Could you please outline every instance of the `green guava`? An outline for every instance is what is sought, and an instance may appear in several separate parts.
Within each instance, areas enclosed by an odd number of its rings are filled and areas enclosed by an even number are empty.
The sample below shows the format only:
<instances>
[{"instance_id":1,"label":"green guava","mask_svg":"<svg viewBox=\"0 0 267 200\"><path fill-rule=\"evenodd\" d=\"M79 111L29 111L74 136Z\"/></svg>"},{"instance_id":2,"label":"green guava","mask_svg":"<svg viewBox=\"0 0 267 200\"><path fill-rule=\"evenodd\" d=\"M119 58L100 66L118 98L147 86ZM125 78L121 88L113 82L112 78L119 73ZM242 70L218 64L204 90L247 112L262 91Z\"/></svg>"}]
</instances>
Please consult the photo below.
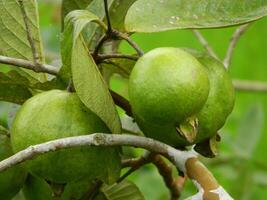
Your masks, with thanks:
<instances>
[{"instance_id":1,"label":"green guava","mask_svg":"<svg viewBox=\"0 0 267 200\"><path fill-rule=\"evenodd\" d=\"M67 184L64 188L63 192L58 196L53 195L53 190L52 192L51 188L48 183L44 180L40 178L32 176L28 176L28 177L23 188L23 193L25 197L26 200L82 200L83 198L90 189L92 186L92 182L88 181L83 181L71 182Z\"/></svg>"},{"instance_id":2,"label":"green guava","mask_svg":"<svg viewBox=\"0 0 267 200\"><path fill-rule=\"evenodd\" d=\"M7 171L0 172L0 199L7 200L9 200L17 194L22 187L26 178L27 174L26 170L20 165L18 165L5 170ZM10 138L9 137L4 135L0 135L0 160L2 160L13 155L13 153L10 142Z\"/></svg>"},{"instance_id":3,"label":"green guava","mask_svg":"<svg viewBox=\"0 0 267 200\"><path fill-rule=\"evenodd\" d=\"M211 137L215 135L219 129L223 126L228 116L232 111L234 106L235 98L235 93L233 84L231 79L223 64L217 60L209 56L205 55L196 55L199 61L206 67L208 74L210 82L210 89L208 98L206 102L203 107L197 115L198 123L198 128L197 137L196 141L199 142Z\"/></svg>"},{"instance_id":4,"label":"green guava","mask_svg":"<svg viewBox=\"0 0 267 200\"><path fill-rule=\"evenodd\" d=\"M56 139L73 136L86 135L99 132L104 133L111 133L102 120L84 106L75 93L70 93L66 91L52 90L37 95L26 101L17 114L12 127L11 136L11 141L13 149L17 152L30 146ZM55 152L51 152L37 157L30 161L24 163L31 173L51 182L65 184L69 182L79 181L84 179L89 180L99 179L108 183L113 182L119 177L120 171L120 166L121 162L118 148L108 147L76 147L78 148L64 149Z\"/></svg>"},{"instance_id":5,"label":"green guava","mask_svg":"<svg viewBox=\"0 0 267 200\"><path fill-rule=\"evenodd\" d=\"M134 113L143 120L151 123L160 124L170 124L168 123L178 124L182 122L187 118L197 113L203 106L208 96L209 90L209 83L208 76L205 69L195 57L183 50L178 48L164 47L166 48L157 48L147 53L138 60L131 73L129 83L129 92L130 102Z\"/></svg>"},{"instance_id":6,"label":"green guava","mask_svg":"<svg viewBox=\"0 0 267 200\"><path fill-rule=\"evenodd\" d=\"M138 60L132 71L129 82L129 93L130 101L136 121L146 136L156 139L177 147L190 144L190 142L180 135L177 129L181 123L183 123L190 118L193 118L201 110L207 99L209 91L209 81L207 71L197 59L189 53L181 49L177 48L165 47L167 48L157 48L147 53Z\"/></svg>"}]
</instances>

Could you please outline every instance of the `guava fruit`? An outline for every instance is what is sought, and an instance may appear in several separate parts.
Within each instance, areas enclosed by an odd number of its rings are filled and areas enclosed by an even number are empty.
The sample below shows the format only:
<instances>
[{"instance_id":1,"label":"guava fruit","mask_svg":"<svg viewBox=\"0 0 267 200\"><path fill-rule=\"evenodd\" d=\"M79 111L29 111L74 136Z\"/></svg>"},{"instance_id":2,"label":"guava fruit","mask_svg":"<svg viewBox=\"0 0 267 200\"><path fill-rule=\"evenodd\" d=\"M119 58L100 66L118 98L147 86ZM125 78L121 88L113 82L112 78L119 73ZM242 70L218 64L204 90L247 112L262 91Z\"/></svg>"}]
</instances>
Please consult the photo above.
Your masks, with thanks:
<instances>
[{"instance_id":1,"label":"guava fruit","mask_svg":"<svg viewBox=\"0 0 267 200\"><path fill-rule=\"evenodd\" d=\"M198 55L197 53L196 57L203 65L207 70L210 82L210 89L208 98L206 102L203 107L197 115L198 123L197 142L202 141L215 135L219 129L223 126L228 116L232 111L234 106L235 98L235 93L233 84L231 79L223 64L219 61L207 55Z\"/></svg>"},{"instance_id":2,"label":"guava fruit","mask_svg":"<svg viewBox=\"0 0 267 200\"><path fill-rule=\"evenodd\" d=\"M195 57L183 50L178 48L164 47L166 48L157 48L147 53L138 60L131 73L129 83L129 93L130 101L136 121L146 136L157 139L171 145L178 146L190 144L191 143L179 134L177 127L189 119L194 117L201 109L205 103L207 99L209 91L209 81L207 71Z\"/></svg>"},{"instance_id":3,"label":"guava fruit","mask_svg":"<svg viewBox=\"0 0 267 200\"><path fill-rule=\"evenodd\" d=\"M178 48L164 47L166 48L157 48L147 53L138 60L131 73L129 83L129 96L133 111L142 119L149 122L159 124L177 123L178 124L187 118L197 113L203 106L208 96L209 90L209 81L206 71L197 59L190 54L183 50Z\"/></svg>"},{"instance_id":4,"label":"guava fruit","mask_svg":"<svg viewBox=\"0 0 267 200\"><path fill-rule=\"evenodd\" d=\"M18 165L5 170L7 171L0 172L0 199L7 200L9 200L17 194L22 187L26 178L27 174L26 170L20 165ZM4 159L13 155L13 153L10 142L10 138L8 136L4 135L0 135L0 160L4 160Z\"/></svg>"},{"instance_id":5,"label":"guava fruit","mask_svg":"<svg viewBox=\"0 0 267 200\"><path fill-rule=\"evenodd\" d=\"M92 186L92 182L84 180L83 181L71 182L67 184L64 188L63 192L58 196L53 195L53 192L50 187L48 183L44 180L40 178L32 176L28 176L28 177L23 188L23 193L26 200L83 200L83 196L85 196Z\"/></svg>"},{"instance_id":6,"label":"guava fruit","mask_svg":"<svg viewBox=\"0 0 267 200\"><path fill-rule=\"evenodd\" d=\"M41 93L31 98L25 102L18 112L13 123L11 134L11 141L13 149L17 152L30 146L56 139L73 136L86 135L99 132L104 133L110 133L110 131L101 119L83 105L76 94L65 91L55 90ZM120 171L120 157L118 148L108 147L76 147L78 148L64 149L55 152L51 152L37 157L24 163L31 173L44 179L54 183L63 184L70 182L79 181L83 179L90 180L99 179L108 183L113 182L118 178Z\"/></svg>"}]
</instances>

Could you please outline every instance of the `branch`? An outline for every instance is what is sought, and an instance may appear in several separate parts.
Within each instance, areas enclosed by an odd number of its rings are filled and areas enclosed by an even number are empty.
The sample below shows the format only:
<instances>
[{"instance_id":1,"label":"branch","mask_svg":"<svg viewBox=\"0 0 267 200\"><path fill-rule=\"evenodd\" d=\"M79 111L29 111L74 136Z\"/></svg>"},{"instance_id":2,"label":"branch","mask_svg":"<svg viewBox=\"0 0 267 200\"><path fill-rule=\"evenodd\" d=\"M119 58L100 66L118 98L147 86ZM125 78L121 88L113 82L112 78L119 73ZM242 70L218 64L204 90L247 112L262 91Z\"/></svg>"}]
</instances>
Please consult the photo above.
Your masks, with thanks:
<instances>
[{"instance_id":1,"label":"branch","mask_svg":"<svg viewBox=\"0 0 267 200\"><path fill-rule=\"evenodd\" d=\"M265 82L256 81L244 80L233 80L234 87L238 90L240 91L251 92L267 92L267 83Z\"/></svg>"},{"instance_id":2,"label":"branch","mask_svg":"<svg viewBox=\"0 0 267 200\"><path fill-rule=\"evenodd\" d=\"M39 64L40 57L35 45L34 38L33 38L29 23L29 20L25 9L23 0L19 0L18 2L19 2L20 7L24 22L26 29L27 37L29 44L30 44L33 56L33 60L35 65L38 66Z\"/></svg>"},{"instance_id":3,"label":"branch","mask_svg":"<svg viewBox=\"0 0 267 200\"><path fill-rule=\"evenodd\" d=\"M106 59L117 58L122 58L129 59L134 61L138 60L139 57L138 56L123 54L111 53L109 54L98 54L97 56L97 60L101 60L101 61Z\"/></svg>"},{"instance_id":4,"label":"branch","mask_svg":"<svg viewBox=\"0 0 267 200\"><path fill-rule=\"evenodd\" d=\"M0 63L6 64L14 66L21 67L27 69L29 69L36 72L44 72L49 74L56 75L58 74L59 69L53 66L45 64L41 64L37 65L30 61L22 59L14 58L3 56L0 55Z\"/></svg>"},{"instance_id":5,"label":"branch","mask_svg":"<svg viewBox=\"0 0 267 200\"><path fill-rule=\"evenodd\" d=\"M172 167L166 164L160 155L154 153L146 152L144 155L139 158L123 160L122 162L122 166L123 168L128 167L132 167L118 180L121 181L124 179L132 173L148 163L153 163L157 168L164 181L165 185L169 188L171 197L171 200L175 200L179 198L182 189L182 185L183 185L185 179L183 177L179 177L177 180L173 178L172 173Z\"/></svg>"},{"instance_id":6,"label":"branch","mask_svg":"<svg viewBox=\"0 0 267 200\"><path fill-rule=\"evenodd\" d=\"M142 49L128 36L128 34L117 31L116 32L114 29L113 34L119 38L120 38L128 42L128 44L134 48L140 57L141 56L144 54L144 53Z\"/></svg>"},{"instance_id":7,"label":"branch","mask_svg":"<svg viewBox=\"0 0 267 200\"><path fill-rule=\"evenodd\" d=\"M192 179L195 184L203 194L199 199L220 200L233 200L224 189L218 184L216 180L206 167L200 163L197 158L197 153L192 150L190 151L185 151L177 150L174 148L158 141L149 138L137 136L127 135L125 134L121 135L111 134L95 133L95 134L73 137L64 138L51 141L29 147L0 162L0 172L25 161L36 157L45 153L59 150L64 148L68 148L86 146L132 146L146 149L146 150L160 154L164 156L170 160L173 164L183 172L187 173L188 177Z\"/></svg>"},{"instance_id":8,"label":"branch","mask_svg":"<svg viewBox=\"0 0 267 200\"><path fill-rule=\"evenodd\" d=\"M118 183L122 181L127 177L132 174L132 173L140 168L145 165L152 162L151 157L152 159L152 153L148 152L147 151L144 155L139 158L134 159L130 159L122 161L122 166L123 168L127 167L131 167L126 173L117 180Z\"/></svg>"},{"instance_id":9,"label":"branch","mask_svg":"<svg viewBox=\"0 0 267 200\"><path fill-rule=\"evenodd\" d=\"M177 179L173 178L172 171L172 167L166 164L160 155L154 155L152 159L152 162L157 168L164 181L165 185L169 188L171 199L172 200L177 200L180 196L182 189L181 184L182 183L178 184L177 180L181 181L185 179L182 177Z\"/></svg>"},{"instance_id":10,"label":"branch","mask_svg":"<svg viewBox=\"0 0 267 200\"><path fill-rule=\"evenodd\" d=\"M231 62L234 50L234 49L236 46L238 41L242 35L248 28L250 24L245 24L243 25L242 25L238 28L236 30L233 34L230 40L230 41L226 54L225 58L223 62L226 68L229 68L229 66Z\"/></svg>"},{"instance_id":11,"label":"branch","mask_svg":"<svg viewBox=\"0 0 267 200\"><path fill-rule=\"evenodd\" d=\"M215 58L218 59L218 57L214 50L213 49L209 44L202 34L197 30L192 30L194 34L199 41L201 45L205 48L210 55Z\"/></svg>"},{"instance_id":12,"label":"branch","mask_svg":"<svg viewBox=\"0 0 267 200\"><path fill-rule=\"evenodd\" d=\"M115 92L110 89L111 90L109 90L113 99L114 103L125 111L128 116L133 116L132 109L131 111L131 106L128 100L126 99L122 96Z\"/></svg>"},{"instance_id":13,"label":"branch","mask_svg":"<svg viewBox=\"0 0 267 200\"><path fill-rule=\"evenodd\" d=\"M108 0L104 0L105 16L106 14L107 24L107 28L108 26L107 32L110 33L112 32L112 28L110 20L109 11L108 4Z\"/></svg>"}]
</instances>

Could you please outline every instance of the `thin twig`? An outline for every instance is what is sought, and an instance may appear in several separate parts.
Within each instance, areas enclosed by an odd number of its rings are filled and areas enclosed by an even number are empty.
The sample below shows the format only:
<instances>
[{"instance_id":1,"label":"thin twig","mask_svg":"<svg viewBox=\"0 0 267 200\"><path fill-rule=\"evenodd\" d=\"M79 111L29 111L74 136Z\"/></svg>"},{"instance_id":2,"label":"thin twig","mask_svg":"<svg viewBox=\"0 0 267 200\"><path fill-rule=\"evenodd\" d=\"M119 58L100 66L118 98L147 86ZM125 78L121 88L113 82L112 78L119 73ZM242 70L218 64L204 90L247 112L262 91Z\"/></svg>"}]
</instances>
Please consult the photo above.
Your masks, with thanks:
<instances>
[{"instance_id":1,"label":"thin twig","mask_svg":"<svg viewBox=\"0 0 267 200\"><path fill-rule=\"evenodd\" d=\"M217 59L218 59L218 57L214 50L213 49L209 44L202 34L197 30L192 30L197 39L199 40L200 44L202 44L202 45L207 51L211 56Z\"/></svg>"},{"instance_id":2,"label":"thin twig","mask_svg":"<svg viewBox=\"0 0 267 200\"><path fill-rule=\"evenodd\" d=\"M85 194L82 199L89 200L93 200L99 192L100 187L104 184L103 183L101 180L96 180L92 188L91 186L89 189Z\"/></svg>"},{"instance_id":3,"label":"thin twig","mask_svg":"<svg viewBox=\"0 0 267 200\"><path fill-rule=\"evenodd\" d=\"M254 92L267 92L267 82L256 81L244 80L233 80L234 87L239 91Z\"/></svg>"},{"instance_id":4,"label":"thin twig","mask_svg":"<svg viewBox=\"0 0 267 200\"><path fill-rule=\"evenodd\" d=\"M96 57L97 59L97 56L101 48L105 42L109 39L109 35L107 34L106 34L102 36L99 40L92 55L93 55L94 59Z\"/></svg>"},{"instance_id":5,"label":"thin twig","mask_svg":"<svg viewBox=\"0 0 267 200\"><path fill-rule=\"evenodd\" d=\"M113 99L114 103L125 111L128 116L133 116L133 115L130 103L129 102L129 101L122 96L115 92L110 89L111 90L109 90Z\"/></svg>"},{"instance_id":6,"label":"thin twig","mask_svg":"<svg viewBox=\"0 0 267 200\"><path fill-rule=\"evenodd\" d=\"M107 23L107 28L108 26L107 32L110 33L112 32L112 28L109 14L108 1L109 0L104 0L104 4L105 12Z\"/></svg>"},{"instance_id":7,"label":"thin twig","mask_svg":"<svg viewBox=\"0 0 267 200\"><path fill-rule=\"evenodd\" d=\"M38 66L40 62L40 57L37 49L35 43L32 33L31 29L30 28L29 19L28 17L25 9L23 0L18 0L20 7L24 22L26 29L27 37L29 44L30 44L33 56L33 60L35 65Z\"/></svg>"},{"instance_id":8,"label":"thin twig","mask_svg":"<svg viewBox=\"0 0 267 200\"><path fill-rule=\"evenodd\" d=\"M140 157L135 159L131 159L123 160L122 162L122 166L123 168L128 167L132 167L118 180L120 181L124 179L132 173L140 168L145 165L151 163L153 163L157 168L164 181L165 185L169 188L170 192L171 199L174 200L178 199L180 195L183 183L182 185L180 182L182 181L179 179L174 179L172 174L172 170L171 166L167 165L160 155L152 153L147 152L142 156ZM179 184L177 180L180 180Z\"/></svg>"},{"instance_id":9,"label":"thin twig","mask_svg":"<svg viewBox=\"0 0 267 200\"><path fill-rule=\"evenodd\" d=\"M238 28L236 29L231 38L230 41L226 54L225 58L223 62L226 68L229 68L229 66L231 62L234 50L236 46L238 41L242 35L248 28L250 24L245 24L243 25L242 25Z\"/></svg>"},{"instance_id":10,"label":"thin twig","mask_svg":"<svg viewBox=\"0 0 267 200\"><path fill-rule=\"evenodd\" d=\"M153 154L149 152L144 152L146 153L142 156L136 159L130 159L122 161L122 167L131 167L130 169L117 180L117 184L118 183L122 181L131 174L139 169L143 166L153 161L151 159Z\"/></svg>"},{"instance_id":11,"label":"thin twig","mask_svg":"<svg viewBox=\"0 0 267 200\"><path fill-rule=\"evenodd\" d=\"M97 59L101 61L103 60L115 58L122 58L129 59L134 61L138 60L139 57L134 55L122 54L114 53L110 53L108 54L99 54L97 55Z\"/></svg>"},{"instance_id":12,"label":"thin twig","mask_svg":"<svg viewBox=\"0 0 267 200\"><path fill-rule=\"evenodd\" d=\"M122 66L118 63L111 60L105 60L101 62L103 63L112 65L116 67L124 73L125 75L129 76L130 74L130 72L128 71Z\"/></svg>"},{"instance_id":13,"label":"thin twig","mask_svg":"<svg viewBox=\"0 0 267 200\"><path fill-rule=\"evenodd\" d=\"M114 33L117 37L122 39L128 42L128 44L134 48L140 57L141 56L144 54L144 53L142 49L128 36L128 34L113 30L115 31L113 31Z\"/></svg>"},{"instance_id":14,"label":"thin twig","mask_svg":"<svg viewBox=\"0 0 267 200\"><path fill-rule=\"evenodd\" d=\"M57 75L59 70L59 69L53 66L45 64L41 64L37 67L33 62L26 60L22 59L14 58L3 56L0 55L0 63L6 64L14 66L21 67L23 68L32 70L36 72L43 72L48 73L53 75Z\"/></svg>"},{"instance_id":15,"label":"thin twig","mask_svg":"<svg viewBox=\"0 0 267 200\"><path fill-rule=\"evenodd\" d=\"M154 152L162 155L169 159L172 163L182 171L187 174L190 179L194 180L194 184L195 183L204 199L215 200L231 200L231 198L228 194L218 183L214 177L209 171L197 158L197 153L192 150L190 151L184 151L178 150L168 145L152 139L144 137L130 135L124 134L111 134L95 133L95 134L72 137L58 139L29 147L0 162L0 172L25 161L32 159L42 154L55 151L66 148L78 147L87 146L131 146L136 147L143 148L151 152Z\"/></svg>"},{"instance_id":16,"label":"thin twig","mask_svg":"<svg viewBox=\"0 0 267 200\"><path fill-rule=\"evenodd\" d=\"M180 185L177 184L176 180L173 176L172 171L172 167L165 163L165 162L161 157L160 155L154 155L152 159L152 162L157 168L164 181L165 185L169 188L171 199L172 200L177 200L180 196L181 192L181 188Z\"/></svg>"}]
</instances>

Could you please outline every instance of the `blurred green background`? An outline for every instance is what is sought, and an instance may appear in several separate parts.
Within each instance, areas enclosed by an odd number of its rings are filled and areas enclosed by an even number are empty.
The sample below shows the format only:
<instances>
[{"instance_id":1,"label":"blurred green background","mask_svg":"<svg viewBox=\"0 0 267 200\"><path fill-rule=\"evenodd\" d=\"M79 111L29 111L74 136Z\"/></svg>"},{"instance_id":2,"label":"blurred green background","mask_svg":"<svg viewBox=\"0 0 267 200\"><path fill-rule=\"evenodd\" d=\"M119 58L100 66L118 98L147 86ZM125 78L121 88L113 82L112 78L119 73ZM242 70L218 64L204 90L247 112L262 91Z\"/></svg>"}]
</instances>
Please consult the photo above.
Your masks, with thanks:
<instances>
[{"instance_id":1,"label":"blurred green background","mask_svg":"<svg viewBox=\"0 0 267 200\"><path fill-rule=\"evenodd\" d=\"M239 92L237 90L235 108L224 127L220 132L222 137L222 141L219 148L220 153L216 159L209 159L203 158L203 161L214 174L223 187L238 200L247 200L251 199L264 200L267 198L267 108L267 93ZM265 81L267 82L267 18L254 22L245 34L240 40L235 50L232 63L230 67L230 74L233 79L239 79ZM60 1L52 0L39 0L39 6L41 30L44 46L48 61L56 64L59 57L60 29ZM138 44L145 51L158 47L168 46L175 47L185 47L203 50L203 48L190 30L177 30L165 32L149 34L135 34L132 37ZM168 191L165 187L161 177L153 166L149 165L136 172L130 177L138 186L148 200L163 200L168 199ZM229 40L235 28L231 28L206 30L201 31L211 45L221 58L223 58L229 43ZM112 77L110 84L112 88L127 98L127 80L117 75ZM11 110L16 110L15 106L11 104L0 102L0 114L3 116ZM197 191L188 180L181 199ZM120 52L130 53L134 53L126 43L122 43L120 47ZM133 151L133 155L139 155L141 151Z\"/></svg>"}]
</instances>

